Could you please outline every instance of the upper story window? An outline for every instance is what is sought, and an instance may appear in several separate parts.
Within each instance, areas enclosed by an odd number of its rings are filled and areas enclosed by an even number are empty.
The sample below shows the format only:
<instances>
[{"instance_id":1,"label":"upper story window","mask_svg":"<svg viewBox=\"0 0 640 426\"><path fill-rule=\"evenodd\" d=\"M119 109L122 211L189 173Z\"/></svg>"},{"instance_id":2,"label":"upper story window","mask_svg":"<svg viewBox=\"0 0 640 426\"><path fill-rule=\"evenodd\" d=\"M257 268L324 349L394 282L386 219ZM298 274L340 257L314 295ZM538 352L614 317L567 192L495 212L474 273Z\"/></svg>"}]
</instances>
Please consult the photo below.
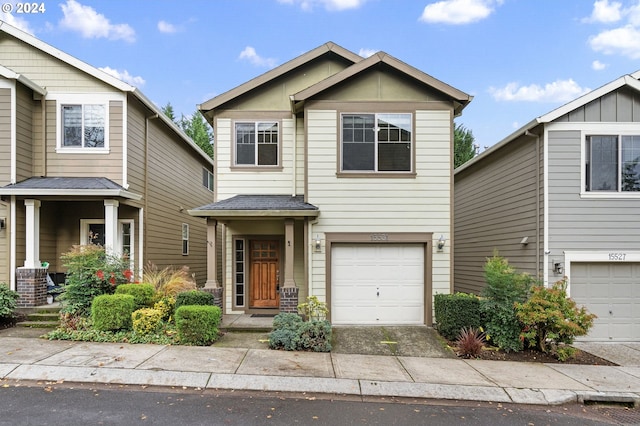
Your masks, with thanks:
<instances>
[{"instance_id":1,"label":"upper story window","mask_svg":"<svg viewBox=\"0 0 640 426\"><path fill-rule=\"evenodd\" d=\"M63 104L61 108L62 120L62 132L61 147L78 148L105 148L106 105L102 104Z\"/></svg>"},{"instance_id":2,"label":"upper story window","mask_svg":"<svg viewBox=\"0 0 640 426\"><path fill-rule=\"evenodd\" d=\"M279 157L279 137L278 122L268 121L263 122L237 122L235 125L236 141L235 146L235 165L242 166L277 166Z\"/></svg>"},{"instance_id":3,"label":"upper story window","mask_svg":"<svg viewBox=\"0 0 640 426\"><path fill-rule=\"evenodd\" d=\"M214 188L214 177L212 172L204 168L202 170L202 182L204 187L213 192Z\"/></svg>"},{"instance_id":4,"label":"upper story window","mask_svg":"<svg viewBox=\"0 0 640 426\"><path fill-rule=\"evenodd\" d=\"M586 137L586 157L585 174L586 178L585 189L590 192L635 192L640 191L640 136L628 135L595 135Z\"/></svg>"},{"instance_id":5,"label":"upper story window","mask_svg":"<svg viewBox=\"0 0 640 426\"><path fill-rule=\"evenodd\" d=\"M348 172L358 171L363 172L412 172L412 118L411 114L398 113L386 114L342 114L341 131L342 136L341 147L341 171Z\"/></svg>"},{"instance_id":6,"label":"upper story window","mask_svg":"<svg viewBox=\"0 0 640 426\"><path fill-rule=\"evenodd\" d=\"M110 136L116 136L116 143L126 137L124 134L110 135L110 125L114 119L120 128L124 128L125 123L120 120L126 120L126 98L120 93L52 93L47 97L56 102L56 152L60 153L97 154L108 154L111 146Z\"/></svg>"}]
</instances>

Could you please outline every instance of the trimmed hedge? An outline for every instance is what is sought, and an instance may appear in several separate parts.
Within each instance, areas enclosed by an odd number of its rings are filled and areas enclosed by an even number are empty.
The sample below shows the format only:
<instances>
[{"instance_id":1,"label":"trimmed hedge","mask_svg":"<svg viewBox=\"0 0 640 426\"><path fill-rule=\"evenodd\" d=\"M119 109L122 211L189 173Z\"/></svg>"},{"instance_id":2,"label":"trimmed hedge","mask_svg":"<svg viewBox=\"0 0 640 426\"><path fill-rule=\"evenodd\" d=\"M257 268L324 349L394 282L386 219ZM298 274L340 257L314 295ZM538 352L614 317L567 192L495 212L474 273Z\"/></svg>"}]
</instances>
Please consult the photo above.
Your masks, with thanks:
<instances>
[{"instance_id":1,"label":"trimmed hedge","mask_svg":"<svg viewBox=\"0 0 640 426\"><path fill-rule=\"evenodd\" d=\"M455 340L463 328L473 328L477 329L482 327L481 305L480 300L476 295L464 293L455 293L453 294L436 294L434 297L434 311L436 322L436 329L445 338L451 340Z\"/></svg>"},{"instance_id":2,"label":"trimmed hedge","mask_svg":"<svg viewBox=\"0 0 640 426\"><path fill-rule=\"evenodd\" d=\"M150 284L135 284L124 284L118 285L116 289L115 294L129 294L133 296L136 304L136 309L140 309L152 306L155 294L155 288Z\"/></svg>"},{"instance_id":3,"label":"trimmed hedge","mask_svg":"<svg viewBox=\"0 0 640 426\"><path fill-rule=\"evenodd\" d=\"M95 329L102 331L110 331L127 330L131 329L132 323L132 314L135 309L135 301L134 296L127 294L115 294L111 295L101 295L94 298L91 307L91 315Z\"/></svg>"},{"instance_id":4,"label":"trimmed hedge","mask_svg":"<svg viewBox=\"0 0 640 426\"><path fill-rule=\"evenodd\" d=\"M181 343L202 346L207 346L213 343L217 339L219 330L218 329L222 316L222 312L220 308L216 306L190 305L179 306L175 313L175 318L176 326Z\"/></svg>"},{"instance_id":5,"label":"trimmed hedge","mask_svg":"<svg viewBox=\"0 0 640 426\"><path fill-rule=\"evenodd\" d=\"M132 323L134 332L141 335L155 334L161 329L163 312L157 309L149 308L137 309L132 314Z\"/></svg>"},{"instance_id":6,"label":"trimmed hedge","mask_svg":"<svg viewBox=\"0 0 640 426\"><path fill-rule=\"evenodd\" d=\"M214 298L212 294L201 290L187 290L189 291L180 292L176 297L175 308L176 310L182 306L189 305L214 305Z\"/></svg>"}]
</instances>

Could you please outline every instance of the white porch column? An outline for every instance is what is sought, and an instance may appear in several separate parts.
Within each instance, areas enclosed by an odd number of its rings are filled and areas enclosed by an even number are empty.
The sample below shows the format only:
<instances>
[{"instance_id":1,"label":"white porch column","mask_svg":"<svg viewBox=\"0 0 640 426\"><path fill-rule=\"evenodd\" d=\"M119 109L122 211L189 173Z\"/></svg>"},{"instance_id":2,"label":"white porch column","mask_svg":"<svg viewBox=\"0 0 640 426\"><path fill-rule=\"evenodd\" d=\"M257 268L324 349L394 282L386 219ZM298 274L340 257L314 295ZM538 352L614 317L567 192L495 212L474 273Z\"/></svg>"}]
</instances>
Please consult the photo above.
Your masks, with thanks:
<instances>
[{"instance_id":1,"label":"white porch column","mask_svg":"<svg viewBox=\"0 0 640 426\"><path fill-rule=\"evenodd\" d=\"M26 214L26 224L25 243L26 249L24 267L33 269L37 268L41 268L41 262L39 258L40 216L40 208L41 204L40 200L27 199L25 200Z\"/></svg>"},{"instance_id":2,"label":"white porch column","mask_svg":"<svg viewBox=\"0 0 640 426\"><path fill-rule=\"evenodd\" d=\"M119 202L116 200L104 200L105 212L105 249L107 253L115 255L120 255L120 247L118 243L118 210Z\"/></svg>"},{"instance_id":3,"label":"white porch column","mask_svg":"<svg viewBox=\"0 0 640 426\"><path fill-rule=\"evenodd\" d=\"M294 279L294 255L295 249L294 226L295 220L288 217L285 221L285 270L283 287L291 288L296 287L296 283Z\"/></svg>"},{"instance_id":4,"label":"white porch column","mask_svg":"<svg viewBox=\"0 0 640 426\"><path fill-rule=\"evenodd\" d=\"M216 239L217 227L217 220L209 218L207 220L207 279L205 284L205 288L218 288L219 284L217 280L217 272L216 251L217 243Z\"/></svg>"}]
</instances>

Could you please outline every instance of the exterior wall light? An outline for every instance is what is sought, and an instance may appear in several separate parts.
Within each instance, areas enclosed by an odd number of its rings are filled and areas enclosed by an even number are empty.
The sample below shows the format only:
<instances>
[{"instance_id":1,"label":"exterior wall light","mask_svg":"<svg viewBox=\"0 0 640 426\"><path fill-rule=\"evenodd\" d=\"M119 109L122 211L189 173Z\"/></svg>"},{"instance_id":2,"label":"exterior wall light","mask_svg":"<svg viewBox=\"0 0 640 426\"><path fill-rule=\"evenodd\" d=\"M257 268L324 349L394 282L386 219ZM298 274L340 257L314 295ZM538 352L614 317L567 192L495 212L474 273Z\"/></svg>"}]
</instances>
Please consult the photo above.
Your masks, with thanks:
<instances>
[{"instance_id":1,"label":"exterior wall light","mask_svg":"<svg viewBox=\"0 0 640 426\"><path fill-rule=\"evenodd\" d=\"M0 230L2 230L6 229L6 218L4 217L0 217Z\"/></svg>"},{"instance_id":2,"label":"exterior wall light","mask_svg":"<svg viewBox=\"0 0 640 426\"><path fill-rule=\"evenodd\" d=\"M564 271L563 265L562 264L558 262L554 262L553 265L553 270L554 274L558 275L562 275Z\"/></svg>"},{"instance_id":3,"label":"exterior wall light","mask_svg":"<svg viewBox=\"0 0 640 426\"><path fill-rule=\"evenodd\" d=\"M439 239L438 238L437 249L441 251L444 248L446 240L444 236L445 235L441 235Z\"/></svg>"},{"instance_id":4,"label":"exterior wall light","mask_svg":"<svg viewBox=\"0 0 640 426\"><path fill-rule=\"evenodd\" d=\"M315 237L313 245L314 247L314 251L317 252L321 252L321 240L318 234L316 234L316 239Z\"/></svg>"}]
</instances>

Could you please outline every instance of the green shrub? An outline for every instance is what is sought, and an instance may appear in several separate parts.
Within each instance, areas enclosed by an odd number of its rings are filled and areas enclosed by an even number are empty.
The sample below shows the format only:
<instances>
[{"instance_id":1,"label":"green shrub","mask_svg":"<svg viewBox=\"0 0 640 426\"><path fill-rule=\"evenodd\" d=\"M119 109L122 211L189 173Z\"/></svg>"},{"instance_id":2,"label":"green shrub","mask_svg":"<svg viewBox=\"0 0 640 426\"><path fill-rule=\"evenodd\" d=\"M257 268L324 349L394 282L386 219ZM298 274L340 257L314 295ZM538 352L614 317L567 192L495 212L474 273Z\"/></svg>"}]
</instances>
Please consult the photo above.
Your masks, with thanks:
<instances>
[{"instance_id":1,"label":"green shrub","mask_svg":"<svg viewBox=\"0 0 640 426\"><path fill-rule=\"evenodd\" d=\"M452 294L436 294L434 297L434 311L436 322L436 329L442 336L449 340L454 340L463 328L481 328L482 324L480 309L480 299L475 295L464 293L456 293Z\"/></svg>"},{"instance_id":2,"label":"green shrub","mask_svg":"<svg viewBox=\"0 0 640 426\"><path fill-rule=\"evenodd\" d=\"M155 290L154 286L150 284L139 283L137 284L121 284L116 287L115 294L129 294L133 296L136 304L136 309L140 309L152 306L155 294Z\"/></svg>"},{"instance_id":3,"label":"green shrub","mask_svg":"<svg viewBox=\"0 0 640 426\"><path fill-rule=\"evenodd\" d=\"M127 330L131 328L132 322L131 316L135 308L135 301L133 296L126 294L115 294L111 295L101 295L94 298L91 307L91 316L95 329L101 331L108 331Z\"/></svg>"},{"instance_id":4,"label":"green shrub","mask_svg":"<svg viewBox=\"0 0 640 426\"><path fill-rule=\"evenodd\" d=\"M141 335L154 334L160 330L162 325L162 317L163 313L159 310L150 308L137 309L132 314L132 324L134 332Z\"/></svg>"},{"instance_id":5,"label":"green shrub","mask_svg":"<svg viewBox=\"0 0 640 426\"><path fill-rule=\"evenodd\" d=\"M15 310L17 306L17 300L19 297L18 293L10 289L6 283L0 283L0 318L9 318L13 317Z\"/></svg>"},{"instance_id":6,"label":"green shrub","mask_svg":"<svg viewBox=\"0 0 640 426\"><path fill-rule=\"evenodd\" d=\"M515 314L515 303L524 302L527 298L534 281L528 274L518 273L504 258L499 256L496 251L493 257L487 260L484 268L487 285L483 291L484 298L481 302L481 312L485 320L486 338L492 344L506 351L519 351L523 349L523 344L520 338L521 326Z\"/></svg>"},{"instance_id":7,"label":"green shrub","mask_svg":"<svg viewBox=\"0 0 640 426\"><path fill-rule=\"evenodd\" d=\"M188 290L177 294L176 299L175 308L176 310L182 306L189 305L214 305L214 298L212 294L201 290Z\"/></svg>"},{"instance_id":8,"label":"green shrub","mask_svg":"<svg viewBox=\"0 0 640 426\"><path fill-rule=\"evenodd\" d=\"M66 278L63 288L63 292L58 298L63 301L63 312L72 314L85 315L90 315L92 301L96 296L113 293L117 285L130 282L133 274L129 268L129 260L125 258L107 255L103 247L95 245L73 246L70 251L61 256L63 265L67 270Z\"/></svg>"},{"instance_id":9,"label":"green shrub","mask_svg":"<svg viewBox=\"0 0 640 426\"><path fill-rule=\"evenodd\" d=\"M159 310L162 314L162 320L168 322L172 321L175 308L176 301L174 297L170 296L163 297L154 304L153 309Z\"/></svg>"},{"instance_id":10,"label":"green shrub","mask_svg":"<svg viewBox=\"0 0 640 426\"><path fill-rule=\"evenodd\" d=\"M294 313L282 313L274 316L273 329L269 336L269 347L272 349L281 349L289 351L296 350L306 351L327 352L331 350L332 329L330 323L325 320L313 320L304 322L300 316Z\"/></svg>"},{"instance_id":11,"label":"green shrub","mask_svg":"<svg viewBox=\"0 0 640 426\"><path fill-rule=\"evenodd\" d=\"M534 286L532 296L524 303L516 303L516 316L523 326L520 336L531 347L535 347L543 352L550 352L550 347L557 347L561 344L571 344L577 336L586 335L593 324L595 315L589 313L584 307L578 308L575 301L567 297L566 288L566 280L562 280L555 283L549 288L542 286ZM563 350L557 354L561 357L571 356L571 350Z\"/></svg>"},{"instance_id":12,"label":"green shrub","mask_svg":"<svg viewBox=\"0 0 640 426\"><path fill-rule=\"evenodd\" d=\"M332 331L330 323L326 320L313 320L311 321L303 322L298 329L296 341L297 345L297 350L320 352L331 352L331 347Z\"/></svg>"},{"instance_id":13,"label":"green shrub","mask_svg":"<svg viewBox=\"0 0 640 426\"><path fill-rule=\"evenodd\" d=\"M221 309L216 306L190 305L183 305L176 309L175 316L176 327L180 341L185 344L204 346L212 344L218 338L218 327L220 323L222 315Z\"/></svg>"}]
</instances>

